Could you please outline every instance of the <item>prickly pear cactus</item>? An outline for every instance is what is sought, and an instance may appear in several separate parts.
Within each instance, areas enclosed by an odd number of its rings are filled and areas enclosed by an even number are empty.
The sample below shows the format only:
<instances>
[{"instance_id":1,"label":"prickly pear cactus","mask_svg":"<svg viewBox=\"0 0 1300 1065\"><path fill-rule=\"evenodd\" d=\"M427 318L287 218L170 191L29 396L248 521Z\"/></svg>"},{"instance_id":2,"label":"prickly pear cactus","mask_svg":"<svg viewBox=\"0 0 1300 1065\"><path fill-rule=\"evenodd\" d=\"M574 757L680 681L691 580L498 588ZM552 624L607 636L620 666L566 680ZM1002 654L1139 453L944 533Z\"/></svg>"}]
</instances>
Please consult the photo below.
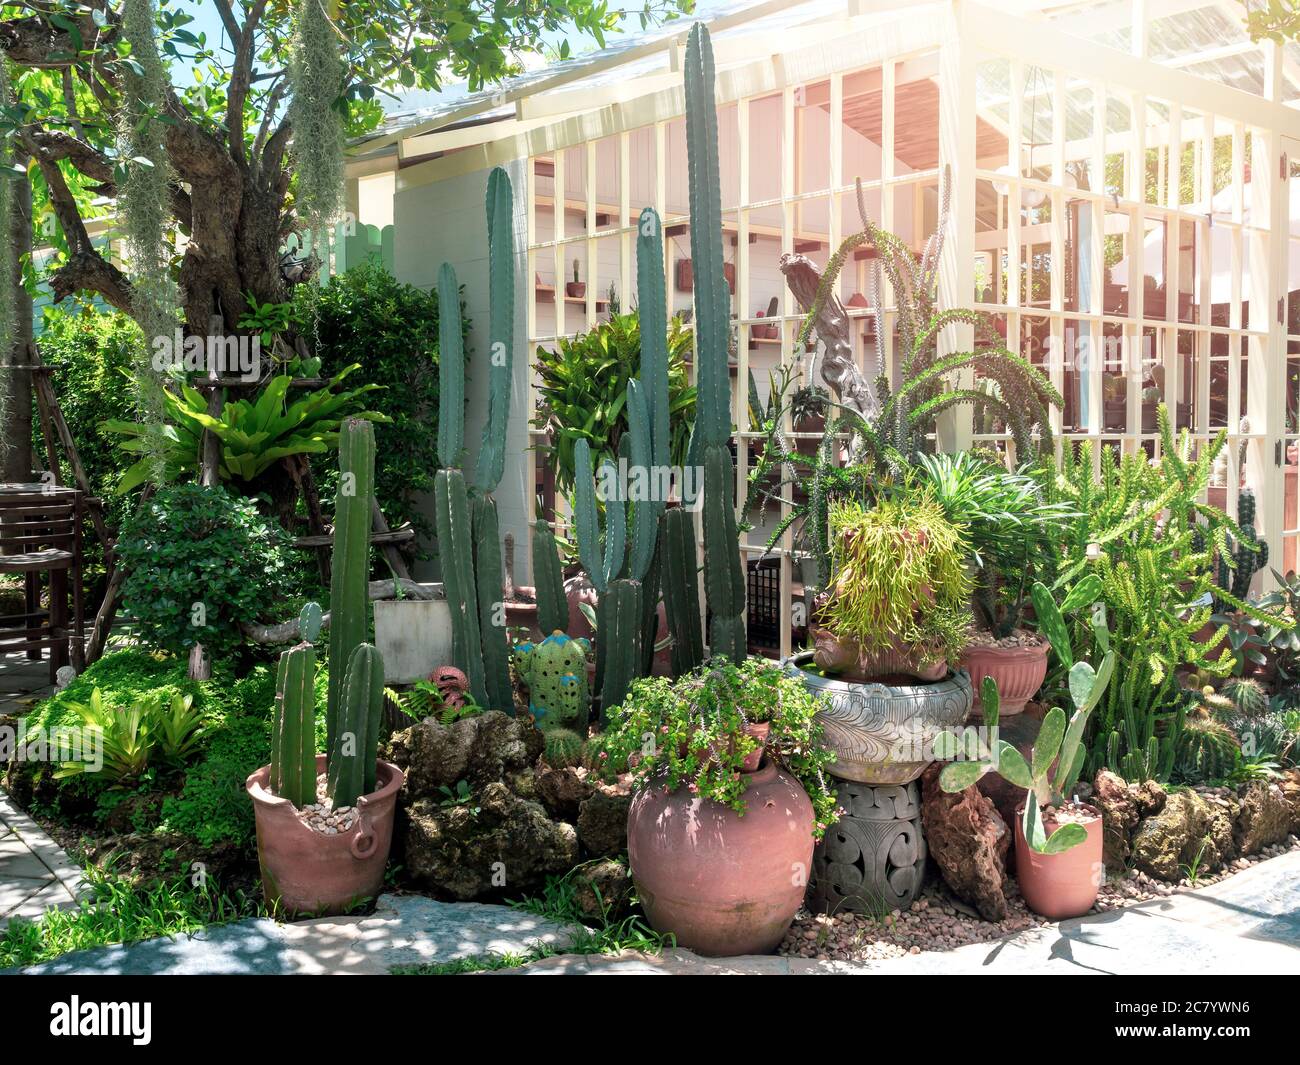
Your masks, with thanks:
<instances>
[{"instance_id":1,"label":"prickly pear cactus","mask_svg":"<svg viewBox=\"0 0 1300 1065\"><path fill-rule=\"evenodd\" d=\"M529 688L529 711L543 730L560 727L585 730L589 712L589 692L586 662L591 643L585 638L574 639L558 630L540 642L515 645L516 660L519 677Z\"/></svg>"}]
</instances>

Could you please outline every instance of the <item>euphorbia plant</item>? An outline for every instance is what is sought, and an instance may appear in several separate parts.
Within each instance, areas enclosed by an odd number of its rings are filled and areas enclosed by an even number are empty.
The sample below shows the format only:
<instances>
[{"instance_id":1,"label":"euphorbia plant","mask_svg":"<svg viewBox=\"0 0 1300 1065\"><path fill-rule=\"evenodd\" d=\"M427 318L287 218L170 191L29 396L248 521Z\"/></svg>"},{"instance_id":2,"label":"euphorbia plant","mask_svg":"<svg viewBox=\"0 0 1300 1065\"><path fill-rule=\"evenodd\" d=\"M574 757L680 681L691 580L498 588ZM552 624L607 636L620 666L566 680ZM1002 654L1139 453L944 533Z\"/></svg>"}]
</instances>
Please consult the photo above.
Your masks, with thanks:
<instances>
[{"instance_id":1,"label":"euphorbia plant","mask_svg":"<svg viewBox=\"0 0 1300 1065\"><path fill-rule=\"evenodd\" d=\"M763 746L767 756L781 763L806 788L815 811L814 834L818 839L836 818L835 794L829 789L824 769L835 757L821 742L822 728L815 716L823 703L799 680L762 658L748 658L740 666L718 656L697 670L677 680L653 676L636 681L622 705L611 708L599 758L604 773L631 772L637 786L662 786L672 791L685 785L694 794L727 805L742 815L745 811L745 761L761 744L747 729L752 725L769 721L771 729Z\"/></svg>"},{"instance_id":2,"label":"euphorbia plant","mask_svg":"<svg viewBox=\"0 0 1300 1065\"><path fill-rule=\"evenodd\" d=\"M947 765L940 774L940 786L947 792L963 791L992 769L1013 785L1027 789L1022 818L1023 835L1032 850L1046 854L1058 854L1084 841L1087 832L1081 824L1065 823L1047 837L1041 812L1044 807L1059 807L1067 801L1082 771L1087 753L1082 741L1089 716L1103 695L1114 670L1115 654L1107 650L1097 670L1087 661L1073 662L1069 651L1068 636L1059 610L1044 585L1035 584L1034 600L1040 626L1061 654L1060 639L1065 641L1062 659L1071 662L1068 674L1069 693L1075 709L1068 721L1062 708L1054 707L1045 715L1028 764L1014 745L998 739L992 760L960 761ZM992 678L985 678L981 694L988 724L996 725L998 700L997 687ZM936 756L954 758L959 748L957 737L945 732L935 739Z\"/></svg>"}]
</instances>

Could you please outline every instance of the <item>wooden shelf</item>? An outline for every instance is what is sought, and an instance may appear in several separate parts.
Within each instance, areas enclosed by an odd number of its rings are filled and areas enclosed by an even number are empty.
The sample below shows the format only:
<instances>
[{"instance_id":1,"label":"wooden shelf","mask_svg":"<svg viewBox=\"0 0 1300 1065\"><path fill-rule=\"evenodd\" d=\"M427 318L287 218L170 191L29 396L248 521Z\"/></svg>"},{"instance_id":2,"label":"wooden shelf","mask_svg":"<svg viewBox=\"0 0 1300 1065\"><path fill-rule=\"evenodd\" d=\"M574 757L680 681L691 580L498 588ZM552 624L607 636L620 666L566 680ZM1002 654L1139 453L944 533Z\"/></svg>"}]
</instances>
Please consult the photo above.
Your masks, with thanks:
<instances>
[{"instance_id":1,"label":"wooden shelf","mask_svg":"<svg viewBox=\"0 0 1300 1065\"><path fill-rule=\"evenodd\" d=\"M552 286L541 284L535 284L535 295L542 302L554 302L556 289ZM587 302L586 296L580 297L571 297L566 295L562 298L564 303L574 305L586 306ZM596 299L595 306L598 313L608 308L608 301L604 299Z\"/></svg>"}]
</instances>

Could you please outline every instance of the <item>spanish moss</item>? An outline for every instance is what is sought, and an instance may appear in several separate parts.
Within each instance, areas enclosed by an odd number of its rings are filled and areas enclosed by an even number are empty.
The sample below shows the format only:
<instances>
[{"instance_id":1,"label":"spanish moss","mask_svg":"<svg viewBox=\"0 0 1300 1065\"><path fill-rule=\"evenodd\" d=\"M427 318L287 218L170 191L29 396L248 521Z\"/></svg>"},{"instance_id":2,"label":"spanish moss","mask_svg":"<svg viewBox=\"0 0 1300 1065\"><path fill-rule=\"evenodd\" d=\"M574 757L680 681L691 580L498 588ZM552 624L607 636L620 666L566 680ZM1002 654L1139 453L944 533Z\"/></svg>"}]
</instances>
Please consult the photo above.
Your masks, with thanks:
<instances>
[{"instance_id":1,"label":"spanish moss","mask_svg":"<svg viewBox=\"0 0 1300 1065\"><path fill-rule=\"evenodd\" d=\"M293 152L297 177L296 208L300 220L316 234L339 218L342 209L344 180L344 133L342 116L338 108L343 89L346 70L337 33L320 0L299 0L289 67L292 96L288 115L293 131Z\"/></svg>"},{"instance_id":2,"label":"spanish moss","mask_svg":"<svg viewBox=\"0 0 1300 1065\"><path fill-rule=\"evenodd\" d=\"M0 198L0 301L0 425L8 425L12 393L11 378L17 371L10 368L14 361L14 347L17 338L16 243L13 238L14 188L14 177L6 171L13 164L10 134L0 137L0 172ZM10 79L7 61L0 57L0 107L7 107L11 101ZM0 455L6 454L12 445L8 434L0 434Z\"/></svg>"}]
</instances>

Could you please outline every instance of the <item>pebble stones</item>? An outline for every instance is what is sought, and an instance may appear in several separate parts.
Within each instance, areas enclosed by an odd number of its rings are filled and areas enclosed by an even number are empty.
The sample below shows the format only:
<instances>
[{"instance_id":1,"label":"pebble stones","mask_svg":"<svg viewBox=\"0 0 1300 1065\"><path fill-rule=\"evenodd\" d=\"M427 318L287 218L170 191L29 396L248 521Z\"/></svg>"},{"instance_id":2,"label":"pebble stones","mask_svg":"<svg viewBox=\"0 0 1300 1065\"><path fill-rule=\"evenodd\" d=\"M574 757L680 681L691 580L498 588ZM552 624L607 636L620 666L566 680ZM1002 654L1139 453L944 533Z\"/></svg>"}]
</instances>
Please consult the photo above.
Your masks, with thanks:
<instances>
[{"instance_id":1,"label":"pebble stones","mask_svg":"<svg viewBox=\"0 0 1300 1065\"><path fill-rule=\"evenodd\" d=\"M356 820L358 812L354 807L349 806L334 808L328 796L326 775L322 774L317 777L317 802L297 810L300 819L306 826L325 835L336 835L349 831Z\"/></svg>"},{"instance_id":2,"label":"pebble stones","mask_svg":"<svg viewBox=\"0 0 1300 1065\"><path fill-rule=\"evenodd\" d=\"M1022 930L1054 923L1027 910L1013 879L1008 882L1008 916L1000 922L990 922L960 910L938 885L928 884L909 910L874 916L842 911L832 915L816 915L802 909L778 950L781 955L822 960L860 961L889 959L930 950L944 950L968 944L991 941ZM1106 912L1153 899L1169 896L1178 890L1205 887L1264 860L1300 848L1300 839L1292 834L1287 841L1236 861L1220 873L1194 877L1186 875L1178 884L1161 882L1134 869L1103 884L1092 913Z\"/></svg>"}]
</instances>

